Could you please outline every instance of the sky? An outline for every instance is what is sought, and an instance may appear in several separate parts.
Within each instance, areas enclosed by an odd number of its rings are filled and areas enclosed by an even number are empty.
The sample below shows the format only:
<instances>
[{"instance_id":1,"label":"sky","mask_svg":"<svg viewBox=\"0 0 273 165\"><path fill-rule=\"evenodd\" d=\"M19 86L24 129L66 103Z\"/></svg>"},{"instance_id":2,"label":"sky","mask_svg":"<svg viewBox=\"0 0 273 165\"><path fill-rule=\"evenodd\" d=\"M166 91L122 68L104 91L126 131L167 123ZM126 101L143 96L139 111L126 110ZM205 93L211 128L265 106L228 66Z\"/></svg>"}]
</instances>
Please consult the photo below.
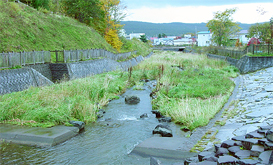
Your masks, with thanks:
<instances>
[{"instance_id":1,"label":"sky","mask_svg":"<svg viewBox=\"0 0 273 165\"><path fill-rule=\"evenodd\" d=\"M120 0L126 7L127 5L126 11L127 15L124 21L137 21L157 23L169 23L173 22L194 23L206 23L213 18L214 14L218 11L222 12L227 9L236 8L236 12L232 16L233 21L237 22L250 24L264 22L268 22L273 15L273 0Z\"/></svg>"}]
</instances>

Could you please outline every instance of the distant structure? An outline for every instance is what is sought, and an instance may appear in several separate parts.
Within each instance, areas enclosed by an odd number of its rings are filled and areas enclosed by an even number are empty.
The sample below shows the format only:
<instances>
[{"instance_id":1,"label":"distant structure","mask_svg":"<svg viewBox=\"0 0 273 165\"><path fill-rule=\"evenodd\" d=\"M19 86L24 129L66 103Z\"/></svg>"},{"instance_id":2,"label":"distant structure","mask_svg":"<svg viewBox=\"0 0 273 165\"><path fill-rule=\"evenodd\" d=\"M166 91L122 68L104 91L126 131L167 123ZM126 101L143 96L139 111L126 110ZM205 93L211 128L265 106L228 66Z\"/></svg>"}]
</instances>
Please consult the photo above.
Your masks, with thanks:
<instances>
[{"instance_id":1,"label":"distant structure","mask_svg":"<svg viewBox=\"0 0 273 165\"><path fill-rule=\"evenodd\" d=\"M198 41L198 46L209 46L211 44L211 40L212 34L210 31L201 31L197 33L197 38L198 36L197 43Z\"/></svg>"},{"instance_id":2,"label":"distant structure","mask_svg":"<svg viewBox=\"0 0 273 165\"><path fill-rule=\"evenodd\" d=\"M133 40L131 39L135 38L139 39L140 37L141 36L146 34L144 33L132 33L128 35L127 34L126 39Z\"/></svg>"},{"instance_id":3,"label":"distant structure","mask_svg":"<svg viewBox=\"0 0 273 165\"><path fill-rule=\"evenodd\" d=\"M201 31L197 33L198 37L197 42L198 40L198 46L208 46L212 44L211 41L211 40L213 33L212 33L209 31ZM241 30L241 31L229 37L231 41L232 40L236 40L240 39L238 40L243 44L247 44L249 41L248 34L248 30Z\"/></svg>"}]
</instances>

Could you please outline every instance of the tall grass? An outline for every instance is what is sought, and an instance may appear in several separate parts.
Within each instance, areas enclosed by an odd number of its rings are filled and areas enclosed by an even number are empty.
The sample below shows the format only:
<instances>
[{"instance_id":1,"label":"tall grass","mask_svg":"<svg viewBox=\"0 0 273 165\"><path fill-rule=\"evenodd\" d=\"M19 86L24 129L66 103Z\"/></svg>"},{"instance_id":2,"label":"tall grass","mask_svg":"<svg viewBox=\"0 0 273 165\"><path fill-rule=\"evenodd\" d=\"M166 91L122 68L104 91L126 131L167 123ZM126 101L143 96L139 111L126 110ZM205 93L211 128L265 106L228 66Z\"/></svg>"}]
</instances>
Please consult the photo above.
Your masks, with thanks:
<instances>
[{"instance_id":1,"label":"tall grass","mask_svg":"<svg viewBox=\"0 0 273 165\"><path fill-rule=\"evenodd\" d=\"M109 99L113 99L118 98L118 94L125 92L126 88L138 83L142 79L155 79L158 81L156 89L157 94L157 98L153 100L153 107L160 110L164 114L172 117L173 121L191 130L200 126L206 125L211 118L219 111L229 96L234 85L229 78L237 75L235 68L227 65L225 62L208 59L204 56L170 52L157 52L150 58L144 61L137 66L133 68L131 72L115 71L89 77L38 88L33 88L23 91L0 96L0 122L14 123L23 125L42 126L48 126L64 124L71 120L80 120L87 123L96 121L96 111L108 103Z\"/></svg>"},{"instance_id":2,"label":"tall grass","mask_svg":"<svg viewBox=\"0 0 273 165\"><path fill-rule=\"evenodd\" d=\"M207 57L203 55L184 54L175 52L161 52L142 63L137 67L150 77L149 73L153 72L154 78L158 79L160 85L157 86L157 98L153 102L153 109L159 109L164 115L171 116L174 122L180 124L185 128L192 130L197 127L206 125L222 107L229 97L234 87L234 84L230 77L236 77L238 70L234 67L229 65L223 61L207 59ZM152 68L157 68L163 65L164 67L163 75L160 75L160 69L157 70Z\"/></svg>"}]
</instances>

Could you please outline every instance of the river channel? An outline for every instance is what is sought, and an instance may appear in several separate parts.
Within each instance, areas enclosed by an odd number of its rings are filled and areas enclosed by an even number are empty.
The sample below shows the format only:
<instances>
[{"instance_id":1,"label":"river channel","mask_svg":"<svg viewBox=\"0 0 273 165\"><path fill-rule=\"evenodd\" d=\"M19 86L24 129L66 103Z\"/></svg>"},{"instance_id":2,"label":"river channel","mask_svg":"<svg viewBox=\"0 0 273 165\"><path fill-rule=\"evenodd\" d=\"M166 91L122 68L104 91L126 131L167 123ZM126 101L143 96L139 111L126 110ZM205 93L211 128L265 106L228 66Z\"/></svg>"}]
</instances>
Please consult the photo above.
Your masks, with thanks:
<instances>
[{"instance_id":1,"label":"river channel","mask_svg":"<svg viewBox=\"0 0 273 165\"><path fill-rule=\"evenodd\" d=\"M111 101L104 109L106 112L103 118L99 119L97 122L86 125L85 131L69 140L65 142L52 147L45 148L41 148L12 144L8 144L5 149L2 149L1 154L0 164L118 164L150 164L150 157L143 157L136 155L130 154L134 147L143 141L153 136L152 131L159 123L154 114L151 113L152 108L150 94L156 82L150 81L143 86L144 90L135 90L132 88L127 90L119 99ZM125 104L125 95L137 95L140 99L140 103L133 105ZM179 126L172 123L168 123L172 129L174 137L180 137L185 136L182 131L179 130ZM149 114L147 118L140 118L140 116L145 113Z\"/></svg>"}]
</instances>

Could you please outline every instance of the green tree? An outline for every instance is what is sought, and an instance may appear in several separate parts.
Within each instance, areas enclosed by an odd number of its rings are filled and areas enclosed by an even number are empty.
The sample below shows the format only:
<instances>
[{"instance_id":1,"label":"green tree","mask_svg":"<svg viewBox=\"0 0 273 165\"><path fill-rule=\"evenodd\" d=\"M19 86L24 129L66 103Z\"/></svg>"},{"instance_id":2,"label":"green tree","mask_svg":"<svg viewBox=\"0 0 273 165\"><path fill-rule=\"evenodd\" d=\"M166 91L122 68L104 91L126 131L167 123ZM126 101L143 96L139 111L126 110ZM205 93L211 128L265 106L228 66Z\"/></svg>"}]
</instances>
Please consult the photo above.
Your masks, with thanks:
<instances>
[{"instance_id":1,"label":"green tree","mask_svg":"<svg viewBox=\"0 0 273 165\"><path fill-rule=\"evenodd\" d=\"M31 6L32 6L37 9L40 8L44 8L48 10L49 10L49 0L32 0Z\"/></svg>"},{"instance_id":2,"label":"green tree","mask_svg":"<svg viewBox=\"0 0 273 165\"><path fill-rule=\"evenodd\" d=\"M248 32L249 32L248 38L259 38L259 40L263 42L270 43L271 33L271 26L269 22L265 22L267 23L260 24L256 23L258 24L253 25L250 27Z\"/></svg>"},{"instance_id":3,"label":"green tree","mask_svg":"<svg viewBox=\"0 0 273 165\"><path fill-rule=\"evenodd\" d=\"M158 34L158 38L162 38L162 35L160 34Z\"/></svg>"},{"instance_id":4,"label":"green tree","mask_svg":"<svg viewBox=\"0 0 273 165\"><path fill-rule=\"evenodd\" d=\"M234 35L235 33L239 31L239 29L240 29L238 24L234 22L233 21L231 17L236 11L236 9L227 9L223 12L221 12L219 11L214 14L214 19L210 20L206 25L211 31L213 33L211 41L216 44L218 46L227 46L230 41L230 36Z\"/></svg>"},{"instance_id":5,"label":"green tree","mask_svg":"<svg viewBox=\"0 0 273 165\"><path fill-rule=\"evenodd\" d=\"M147 43L148 41L146 35L142 35L141 34L140 39L142 42Z\"/></svg>"},{"instance_id":6,"label":"green tree","mask_svg":"<svg viewBox=\"0 0 273 165\"><path fill-rule=\"evenodd\" d=\"M102 35L104 34L106 28L105 13L101 8L101 4L99 0L63 0L62 3L65 14L76 19L81 22L93 27L95 29Z\"/></svg>"}]
</instances>

